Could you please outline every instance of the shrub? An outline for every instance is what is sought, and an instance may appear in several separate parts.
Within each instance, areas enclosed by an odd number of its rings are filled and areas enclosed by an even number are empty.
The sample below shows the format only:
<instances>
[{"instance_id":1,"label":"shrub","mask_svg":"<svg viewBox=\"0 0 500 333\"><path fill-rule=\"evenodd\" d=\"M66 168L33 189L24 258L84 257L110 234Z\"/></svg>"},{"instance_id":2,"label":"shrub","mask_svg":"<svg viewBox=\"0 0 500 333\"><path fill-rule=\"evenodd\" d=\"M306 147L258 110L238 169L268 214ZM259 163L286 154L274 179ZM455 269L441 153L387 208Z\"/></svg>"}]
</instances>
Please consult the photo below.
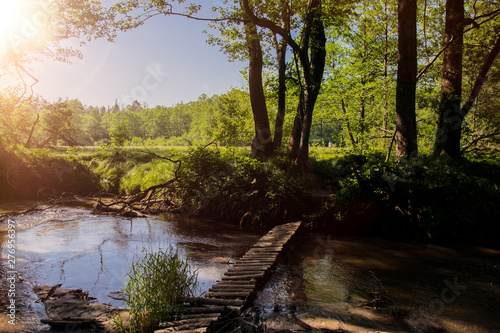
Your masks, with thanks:
<instances>
[{"instance_id":1,"label":"shrub","mask_svg":"<svg viewBox=\"0 0 500 333\"><path fill-rule=\"evenodd\" d=\"M170 246L166 250L160 249L155 252L150 248L143 247L142 258L136 259L129 265L128 279L124 292L130 315L130 325L128 329L131 332L151 332L158 327L160 322L174 319L178 310L182 305L185 298L194 297L198 289L197 274L190 266L187 259L183 257Z\"/></svg>"},{"instance_id":2,"label":"shrub","mask_svg":"<svg viewBox=\"0 0 500 333\"><path fill-rule=\"evenodd\" d=\"M477 242L494 244L500 228L494 221L498 215L500 204L500 166L493 164L471 162L465 159L442 159L434 160L426 157L410 162L386 163L379 157L369 156L365 161L357 162L358 178L353 174L340 181L341 189L338 195L338 203L346 207L353 202L372 202L381 209L371 232L379 235L426 240Z\"/></svg>"},{"instance_id":3,"label":"shrub","mask_svg":"<svg viewBox=\"0 0 500 333\"><path fill-rule=\"evenodd\" d=\"M285 155L279 155L265 162L259 161L244 154L232 154L227 150L197 148L192 150L184 157L180 177L180 190L179 197L183 203L189 206L191 212L202 212L206 215L238 221L248 212L253 226L272 226L291 219L298 219L304 214L314 209L314 201L311 191L310 180L303 177L300 173L296 172Z\"/></svg>"}]
</instances>

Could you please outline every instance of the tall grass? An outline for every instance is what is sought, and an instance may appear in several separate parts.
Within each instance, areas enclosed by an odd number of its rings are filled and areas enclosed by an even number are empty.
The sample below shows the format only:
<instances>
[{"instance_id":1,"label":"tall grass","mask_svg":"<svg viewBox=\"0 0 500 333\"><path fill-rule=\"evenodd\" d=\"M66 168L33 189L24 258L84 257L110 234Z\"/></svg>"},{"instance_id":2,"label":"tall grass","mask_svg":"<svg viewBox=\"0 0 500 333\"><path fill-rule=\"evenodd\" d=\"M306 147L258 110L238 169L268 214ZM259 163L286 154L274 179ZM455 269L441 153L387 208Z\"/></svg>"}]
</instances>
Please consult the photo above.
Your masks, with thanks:
<instances>
[{"instance_id":1,"label":"tall grass","mask_svg":"<svg viewBox=\"0 0 500 333\"><path fill-rule=\"evenodd\" d=\"M124 292L130 315L130 324L127 330L122 327L118 331L141 332L153 332L158 326L160 322L174 319L185 298L194 296L198 290L197 272L190 267L187 258L183 258L171 245L167 248L154 251L149 247L143 247L141 258L135 257L132 263L128 266L129 270L126 285Z\"/></svg>"}]
</instances>

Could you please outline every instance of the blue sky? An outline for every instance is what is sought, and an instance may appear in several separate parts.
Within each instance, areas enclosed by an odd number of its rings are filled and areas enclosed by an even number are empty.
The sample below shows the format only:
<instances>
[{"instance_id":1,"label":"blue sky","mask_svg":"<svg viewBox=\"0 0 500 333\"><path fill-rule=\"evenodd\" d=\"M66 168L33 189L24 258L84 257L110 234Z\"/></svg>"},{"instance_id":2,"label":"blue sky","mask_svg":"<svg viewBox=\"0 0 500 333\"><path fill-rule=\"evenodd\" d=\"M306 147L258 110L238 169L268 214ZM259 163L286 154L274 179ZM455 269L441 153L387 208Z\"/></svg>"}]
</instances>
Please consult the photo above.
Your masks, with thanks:
<instances>
[{"instance_id":1,"label":"blue sky","mask_svg":"<svg viewBox=\"0 0 500 333\"><path fill-rule=\"evenodd\" d=\"M206 23L179 17L168 17L158 16L148 21L141 27L118 35L114 44L103 40L92 41L82 48L84 59L74 59L72 64L59 63L50 61L33 64L34 75L40 80L34 91L50 101L54 101L60 98L78 98L84 105L103 106L112 106L117 98L119 104L127 104L135 99L152 107L159 105L170 106L179 103L195 100L203 93L208 95L221 94L233 87L244 86L245 80L240 73L247 63L230 63L225 55L216 48L205 43L206 35L201 32L206 28Z\"/></svg>"}]
</instances>

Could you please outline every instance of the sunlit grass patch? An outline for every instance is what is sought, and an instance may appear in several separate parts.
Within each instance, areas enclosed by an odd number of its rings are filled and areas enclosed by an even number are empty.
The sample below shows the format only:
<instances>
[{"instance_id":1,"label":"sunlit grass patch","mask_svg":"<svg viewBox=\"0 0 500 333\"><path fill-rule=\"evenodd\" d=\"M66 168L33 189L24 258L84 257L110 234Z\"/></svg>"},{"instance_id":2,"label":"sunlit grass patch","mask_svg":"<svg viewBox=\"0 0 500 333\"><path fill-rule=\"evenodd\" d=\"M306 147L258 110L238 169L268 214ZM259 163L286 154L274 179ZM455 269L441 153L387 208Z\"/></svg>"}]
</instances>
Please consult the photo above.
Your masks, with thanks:
<instances>
[{"instance_id":1,"label":"sunlit grass patch","mask_svg":"<svg viewBox=\"0 0 500 333\"><path fill-rule=\"evenodd\" d=\"M152 332L158 327L160 322L174 319L178 311L186 298L195 296L199 290L197 273L190 265L187 258L184 257L170 245L163 249L154 250L148 246L143 247L141 254L135 256L131 264L127 266L128 270L127 279L124 294L130 315L129 327L124 327L119 319L115 317L116 332Z\"/></svg>"}]
</instances>

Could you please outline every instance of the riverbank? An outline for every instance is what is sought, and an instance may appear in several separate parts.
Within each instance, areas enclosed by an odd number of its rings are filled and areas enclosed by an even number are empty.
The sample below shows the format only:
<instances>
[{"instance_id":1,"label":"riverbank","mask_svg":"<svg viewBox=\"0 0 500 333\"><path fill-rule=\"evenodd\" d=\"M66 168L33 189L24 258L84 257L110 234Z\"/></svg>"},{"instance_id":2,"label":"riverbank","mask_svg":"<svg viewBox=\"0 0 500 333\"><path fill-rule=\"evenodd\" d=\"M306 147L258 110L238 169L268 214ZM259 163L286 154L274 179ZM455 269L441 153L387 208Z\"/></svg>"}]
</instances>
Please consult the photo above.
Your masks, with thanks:
<instances>
[{"instance_id":1,"label":"riverbank","mask_svg":"<svg viewBox=\"0 0 500 333\"><path fill-rule=\"evenodd\" d=\"M16 183L16 178L10 178L7 187L22 188L36 198L69 204L75 196L106 199L97 204L83 203L86 207L95 206L95 212L123 213L128 216L144 216L168 212L178 213L185 218L204 217L228 222L250 229L268 229L278 224L302 219L311 229L340 235L360 235L402 240L412 240L442 244L466 244L496 247L500 228L496 222L500 212L500 166L495 160L471 161L464 159L437 159L423 157L410 163L384 162L384 155L377 153L358 155L345 151L330 149L311 150L311 169L306 172L291 165L285 153L277 155L266 161L258 161L249 157L249 150L209 147L200 147L191 149L111 148L53 153L37 159L33 156L23 162L27 165L36 160L36 174ZM44 181L28 181L34 176Z\"/></svg>"}]
</instances>

